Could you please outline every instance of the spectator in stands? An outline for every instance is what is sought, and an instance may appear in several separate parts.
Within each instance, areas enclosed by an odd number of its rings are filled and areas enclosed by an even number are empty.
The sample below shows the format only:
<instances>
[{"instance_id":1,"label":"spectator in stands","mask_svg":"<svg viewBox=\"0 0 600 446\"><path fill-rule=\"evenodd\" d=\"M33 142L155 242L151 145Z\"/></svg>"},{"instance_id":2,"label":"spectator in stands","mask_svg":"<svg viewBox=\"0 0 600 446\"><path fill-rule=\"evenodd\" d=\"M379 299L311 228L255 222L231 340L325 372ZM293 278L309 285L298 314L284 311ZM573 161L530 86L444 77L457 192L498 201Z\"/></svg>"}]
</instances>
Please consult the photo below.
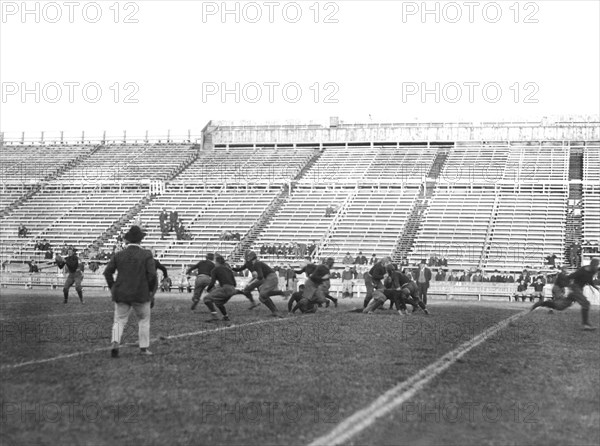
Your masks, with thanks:
<instances>
[{"instance_id":1,"label":"spectator in stands","mask_svg":"<svg viewBox=\"0 0 600 446\"><path fill-rule=\"evenodd\" d=\"M28 264L29 268L29 273L39 273L39 268L35 260L33 259L25 263Z\"/></svg>"},{"instance_id":2,"label":"spectator in stands","mask_svg":"<svg viewBox=\"0 0 600 446\"><path fill-rule=\"evenodd\" d=\"M555 263L557 258L556 254L551 254L545 257L546 264L550 266L550 268L554 268L556 267Z\"/></svg>"},{"instance_id":3,"label":"spectator in stands","mask_svg":"<svg viewBox=\"0 0 600 446\"><path fill-rule=\"evenodd\" d=\"M54 256L52 249L47 249L49 250L46 250L44 257L45 260L52 260Z\"/></svg>"},{"instance_id":4,"label":"spectator in stands","mask_svg":"<svg viewBox=\"0 0 600 446\"><path fill-rule=\"evenodd\" d=\"M21 223L20 222L18 229L18 237L20 238L24 238L28 236L29 231L25 225Z\"/></svg>"},{"instance_id":5,"label":"spectator in stands","mask_svg":"<svg viewBox=\"0 0 600 446\"><path fill-rule=\"evenodd\" d=\"M514 293L514 298L518 303L518 299L520 296L523 302L524 302L526 297L528 296L527 290L529 285L529 282L522 277L521 275L517 281L517 290L515 294Z\"/></svg>"},{"instance_id":6,"label":"spectator in stands","mask_svg":"<svg viewBox=\"0 0 600 446\"><path fill-rule=\"evenodd\" d=\"M368 264L371 265L375 265L378 261L376 254L372 254L372 257L369 259Z\"/></svg>"},{"instance_id":7,"label":"spectator in stands","mask_svg":"<svg viewBox=\"0 0 600 446\"><path fill-rule=\"evenodd\" d=\"M453 270L451 270L449 275L448 276L447 281L451 282L455 282L459 279L455 271Z\"/></svg>"},{"instance_id":8,"label":"spectator in stands","mask_svg":"<svg viewBox=\"0 0 600 446\"><path fill-rule=\"evenodd\" d=\"M444 269L443 268L439 268L437 273L435 277L435 281L445 281L446 279L446 273Z\"/></svg>"},{"instance_id":9,"label":"spectator in stands","mask_svg":"<svg viewBox=\"0 0 600 446\"><path fill-rule=\"evenodd\" d=\"M363 255L362 251L360 251L354 261L354 264L357 265L365 265L368 263L368 259Z\"/></svg>"},{"instance_id":10,"label":"spectator in stands","mask_svg":"<svg viewBox=\"0 0 600 446\"><path fill-rule=\"evenodd\" d=\"M531 279L529 273L527 269L524 269L517 279L518 284L519 282L524 281L527 285L528 287L531 282Z\"/></svg>"},{"instance_id":11,"label":"spectator in stands","mask_svg":"<svg viewBox=\"0 0 600 446\"><path fill-rule=\"evenodd\" d=\"M501 282L501 278L502 276L500 275L498 270L495 270L493 274L492 274L490 278L490 282Z\"/></svg>"},{"instance_id":12,"label":"spectator in stands","mask_svg":"<svg viewBox=\"0 0 600 446\"><path fill-rule=\"evenodd\" d=\"M314 239L308 247L308 256L312 256L311 257L316 254L315 253L317 246Z\"/></svg>"},{"instance_id":13,"label":"spectator in stands","mask_svg":"<svg viewBox=\"0 0 600 446\"><path fill-rule=\"evenodd\" d=\"M481 282L483 281L482 274L481 270L478 269L471 277L471 282Z\"/></svg>"},{"instance_id":14,"label":"spectator in stands","mask_svg":"<svg viewBox=\"0 0 600 446\"><path fill-rule=\"evenodd\" d=\"M287 270L287 264L282 264L274 267L273 270L277 273L278 279L278 285L279 289L283 291L287 290L287 278L286 280L287 273L286 268Z\"/></svg>"},{"instance_id":15,"label":"spectator in stands","mask_svg":"<svg viewBox=\"0 0 600 446\"><path fill-rule=\"evenodd\" d=\"M444 256L442 256L439 263L440 263L440 266L445 267L449 266L448 265L448 261L446 257Z\"/></svg>"},{"instance_id":16,"label":"spectator in stands","mask_svg":"<svg viewBox=\"0 0 600 446\"><path fill-rule=\"evenodd\" d=\"M463 282L465 282L469 280L469 272L468 270L464 270L460 276L458 280L458 281Z\"/></svg>"},{"instance_id":17,"label":"spectator in stands","mask_svg":"<svg viewBox=\"0 0 600 446\"><path fill-rule=\"evenodd\" d=\"M354 258L350 255L350 251L349 253L348 251L343 259L342 263L345 265L349 265L353 264L354 260Z\"/></svg>"},{"instance_id":18,"label":"spectator in stands","mask_svg":"<svg viewBox=\"0 0 600 446\"><path fill-rule=\"evenodd\" d=\"M167 225L167 223L169 219L169 215L164 207L163 207L161 212L159 215L159 222L162 229L163 225Z\"/></svg>"},{"instance_id":19,"label":"spectator in stands","mask_svg":"<svg viewBox=\"0 0 600 446\"><path fill-rule=\"evenodd\" d=\"M190 282L191 277L181 274L179 282L179 286L178 286L180 293L183 293L185 288L186 290L187 288L187 292L191 294L192 290Z\"/></svg>"},{"instance_id":20,"label":"spectator in stands","mask_svg":"<svg viewBox=\"0 0 600 446\"><path fill-rule=\"evenodd\" d=\"M347 263L341 276L342 280L342 298L349 298L353 297L353 289L354 281L353 283L354 275L352 271L351 271L350 267Z\"/></svg>"},{"instance_id":21,"label":"spectator in stands","mask_svg":"<svg viewBox=\"0 0 600 446\"><path fill-rule=\"evenodd\" d=\"M580 254L581 252L580 245L576 243L572 243L569 250L570 260L571 265L578 268L580 265Z\"/></svg>"},{"instance_id":22,"label":"spectator in stands","mask_svg":"<svg viewBox=\"0 0 600 446\"><path fill-rule=\"evenodd\" d=\"M533 278L532 282L530 286L534 288L534 292L530 296L530 302L533 302L534 298L539 298L540 300L544 300L544 288L546 281L540 270L539 270L537 277Z\"/></svg>"},{"instance_id":23,"label":"spectator in stands","mask_svg":"<svg viewBox=\"0 0 600 446\"><path fill-rule=\"evenodd\" d=\"M174 231L176 231L175 230L177 226L177 221L179 220L179 216L177 211L171 211L169 214L169 232Z\"/></svg>"},{"instance_id":24,"label":"spectator in stands","mask_svg":"<svg viewBox=\"0 0 600 446\"><path fill-rule=\"evenodd\" d=\"M513 275L511 274L506 274L504 277L504 282L507 283L514 283L515 281L515 279Z\"/></svg>"},{"instance_id":25,"label":"spectator in stands","mask_svg":"<svg viewBox=\"0 0 600 446\"><path fill-rule=\"evenodd\" d=\"M297 279L296 274L293 268L288 263L286 270L286 283L287 287L282 290L286 291L290 291L294 292L296 291L297 283Z\"/></svg>"}]
</instances>

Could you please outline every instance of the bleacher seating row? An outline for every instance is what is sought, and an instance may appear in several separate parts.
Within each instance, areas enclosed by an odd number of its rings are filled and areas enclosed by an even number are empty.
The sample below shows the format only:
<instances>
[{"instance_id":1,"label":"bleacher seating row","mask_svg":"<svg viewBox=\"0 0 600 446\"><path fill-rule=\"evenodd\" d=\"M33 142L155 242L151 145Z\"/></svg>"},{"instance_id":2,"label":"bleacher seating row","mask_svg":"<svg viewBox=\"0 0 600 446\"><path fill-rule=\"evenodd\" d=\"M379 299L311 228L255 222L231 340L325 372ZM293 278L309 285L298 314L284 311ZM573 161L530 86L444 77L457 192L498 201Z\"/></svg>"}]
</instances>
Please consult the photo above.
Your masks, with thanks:
<instances>
[{"instance_id":1,"label":"bleacher seating row","mask_svg":"<svg viewBox=\"0 0 600 446\"><path fill-rule=\"evenodd\" d=\"M258 145L224 145L200 150L190 144L140 144L20 146L2 146L3 208L27 192L22 185L15 185L25 174L32 185L39 184L42 189L3 217L0 238L3 259L22 261L38 256L32 249L36 239L46 238L56 247L66 242L83 249L115 225L143 224L149 234L145 243L156 248L160 259L168 264L187 264L196 260L209 250L231 255L242 241L222 241L222 231L239 232L256 250L263 244L316 242L319 256L333 255L339 263L347 251L354 255L360 250L379 257L393 253L415 205L420 202L420 187L442 150L438 146L422 143L378 143ZM414 263L433 254L446 255L452 267L517 268L528 262L539 264L544 255L555 252L562 261L568 184L569 146L554 142L459 142L445 145L442 172L432 197L424 199L425 210L408 259ZM587 142L583 154L583 215L584 241L597 235L600 210L593 182L600 181L600 145ZM173 232L162 238L158 217L162 209L177 211L192 240L177 240ZM148 180L167 183L161 194L147 189ZM24 224L31 233L28 239L16 237L18 224ZM456 178L456 171L470 173L449 186L444 178ZM507 257L515 245L523 247L523 256ZM116 242L114 236L103 245L108 249ZM336 210L328 216L326 210L330 205Z\"/></svg>"}]
</instances>

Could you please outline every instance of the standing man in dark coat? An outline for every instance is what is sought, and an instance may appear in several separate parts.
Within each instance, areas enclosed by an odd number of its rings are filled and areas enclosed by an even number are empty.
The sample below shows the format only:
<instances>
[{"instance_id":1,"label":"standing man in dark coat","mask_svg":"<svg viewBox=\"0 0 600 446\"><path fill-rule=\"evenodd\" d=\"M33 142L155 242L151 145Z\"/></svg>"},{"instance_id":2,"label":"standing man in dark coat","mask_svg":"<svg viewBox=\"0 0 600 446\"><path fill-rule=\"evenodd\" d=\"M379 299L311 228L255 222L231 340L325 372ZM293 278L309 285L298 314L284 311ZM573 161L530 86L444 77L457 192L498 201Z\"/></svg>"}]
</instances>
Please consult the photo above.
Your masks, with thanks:
<instances>
[{"instance_id":1,"label":"standing man in dark coat","mask_svg":"<svg viewBox=\"0 0 600 446\"><path fill-rule=\"evenodd\" d=\"M431 270L426 266L426 262L424 258L415 273L415 280L417 283L419 295L419 299L427 306L427 291L429 287L432 275Z\"/></svg>"},{"instance_id":2,"label":"standing man in dark coat","mask_svg":"<svg viewBox=\"0 0 600 446\"><path fill-rule=\"evenodd\" d=\"M134 224L124 236L127 246L112 257L103 273L115 304L114 321L112 331L112 344L111 357L119 357L119 347L124 329L133 307L138 319L138 330L140 354L145 355L153 355L148 349L150 341L150 329L151 303L154 299L157 277L155 263L152 252L141 247L140 243L147 234ZM118 269L118 274L115 282L113 274Z\"/></svg>"}]
</instances>

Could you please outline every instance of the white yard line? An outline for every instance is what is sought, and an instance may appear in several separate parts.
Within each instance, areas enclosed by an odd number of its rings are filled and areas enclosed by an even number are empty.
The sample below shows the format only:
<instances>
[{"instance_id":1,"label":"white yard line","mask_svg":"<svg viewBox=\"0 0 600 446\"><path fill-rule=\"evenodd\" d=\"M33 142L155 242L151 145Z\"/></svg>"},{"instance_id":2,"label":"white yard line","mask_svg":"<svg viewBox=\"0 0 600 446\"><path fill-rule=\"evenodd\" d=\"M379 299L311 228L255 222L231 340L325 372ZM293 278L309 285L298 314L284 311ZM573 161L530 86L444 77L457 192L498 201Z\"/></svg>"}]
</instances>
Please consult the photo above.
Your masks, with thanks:
<instances>
[{"instance_id":1,"label":"white yard line","mask_svg":"<svg viewBox=\"0 0 600 446\"><path fill-rule=\"evenodd\" d=\"M518 313L488 328L481 333L440 358L405 381L400 383L383 394L368 406L355 413L341 422L329 433L314 440L309 446L331 446L343 444L374 424L376 420L388 414L411 398L433 379L451 366L461 357L516 320L530 311L526 310Z\"/></svg>"},{"instance_id":2,"label":"white yard line","mask_svg":"<svg viewBox=\"0 0 600 446\"><path fill-rule=\"evenodd\" d=\"M206 334L218 333L218 332L251 326L294 320L298 320L293 317L288 317L286 318L276 318L261 320L244 324L227 326L209 330L202 330L191 332L167 336L160 336L151 340L152 343L161 340L179 339ZM104 351L108 351L112 348L108 346L89 350L60 355L48 358L32 360L15 364L8 364L0 366L0 371L12 370L26 366L46 363L95 353ZM137 346L137 344L126 344L120 348L125 348L129 346Z\"/></svg>"},{"instance_id":3,"label":"white yard line","mask_svg":"<svg viewBox=\"0 0 600 446\"><path fill-rule=\"evenodd\" d=\"M18 321L26 319L44 318L53 317L73 316L78 315L91 315L109 313L114 313L114 310L106 310L108 311L89 312L69 313L47 314L42 314L26 316L21 315L13 317L6 317L0 318L0 322L5 322Z\"/></svg>"}]
</instances>

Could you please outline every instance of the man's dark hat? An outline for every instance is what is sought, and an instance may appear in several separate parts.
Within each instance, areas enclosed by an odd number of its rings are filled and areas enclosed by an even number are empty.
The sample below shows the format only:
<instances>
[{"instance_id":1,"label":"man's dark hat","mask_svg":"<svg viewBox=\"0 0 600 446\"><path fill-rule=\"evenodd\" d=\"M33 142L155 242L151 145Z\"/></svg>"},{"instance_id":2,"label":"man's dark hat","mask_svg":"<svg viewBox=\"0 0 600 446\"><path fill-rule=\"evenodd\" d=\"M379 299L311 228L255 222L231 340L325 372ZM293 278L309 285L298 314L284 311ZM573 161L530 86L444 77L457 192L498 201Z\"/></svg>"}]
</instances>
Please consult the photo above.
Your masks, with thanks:
<instances>
[{"instance_id":1,"label":"man's dark hat","mask_svg":"<svg viewBox=\"0 0 600 446\"><path fill-rule=\"evenodd\" d=\"M137 243L141 242L143 238L148 234L144 233L139 226L133 225L129 230L123 237L123 238L131 243Z\"/></svg>"}]
</instances>

